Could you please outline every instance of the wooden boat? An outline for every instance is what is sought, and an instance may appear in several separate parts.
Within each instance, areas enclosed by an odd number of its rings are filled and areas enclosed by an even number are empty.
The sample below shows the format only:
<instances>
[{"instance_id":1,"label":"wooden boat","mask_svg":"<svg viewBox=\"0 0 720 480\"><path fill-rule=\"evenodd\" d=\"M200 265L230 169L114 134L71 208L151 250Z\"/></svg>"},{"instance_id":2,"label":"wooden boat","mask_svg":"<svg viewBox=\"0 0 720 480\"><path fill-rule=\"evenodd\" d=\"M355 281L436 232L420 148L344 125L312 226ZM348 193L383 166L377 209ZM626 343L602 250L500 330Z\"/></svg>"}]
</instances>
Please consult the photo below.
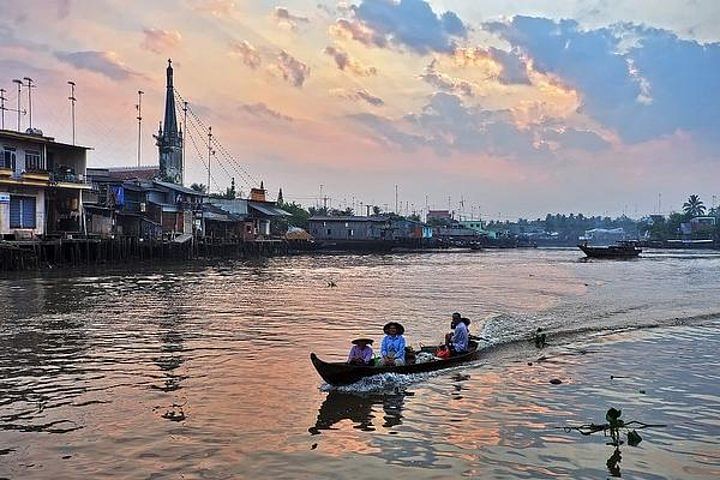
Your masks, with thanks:
<instances>
[{"instance_id":1,"label":"wooden boat","mask_svg":"<svg viewBox=\"0 0 720 480\"><path fill-rule=\"evenodd\" d=\"M416 363L399 366L363 366L353 365L343 362L326 362L319 359L313 352L310 356L311 360L318 373L329 385L345 385L357 382L363 378L385 373L409 374L435 371L455 366L475 359L480 355L478 342L470 341L468 346L470 350L466 353L441 360L422 363ZM436 347L423 347L422 351L434 353Z\"/></svg>"},{"instance_id":2,"label":"wooden boat","mask_svg":"<svg viewBox=\"0 0 720 480\"><path fill-rule=\"evenodd\" d=\"M579 244L578 246L585 254L589 258L620 259L636 258L643 251L631 242L621 242L615 245L605 246L589 246L586 244Z\"/></svg>"}]
</instances>

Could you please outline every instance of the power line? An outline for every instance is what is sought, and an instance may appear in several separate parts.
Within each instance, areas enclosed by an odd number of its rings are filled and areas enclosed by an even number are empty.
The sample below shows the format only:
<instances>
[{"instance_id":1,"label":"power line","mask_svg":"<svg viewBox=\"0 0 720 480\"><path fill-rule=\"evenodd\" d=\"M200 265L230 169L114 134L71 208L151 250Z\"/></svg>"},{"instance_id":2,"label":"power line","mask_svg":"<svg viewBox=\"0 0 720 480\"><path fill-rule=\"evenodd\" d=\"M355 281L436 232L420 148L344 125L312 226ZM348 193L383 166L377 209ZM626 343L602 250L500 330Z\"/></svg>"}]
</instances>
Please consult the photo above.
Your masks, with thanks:
<instances>
[{"instance_id":1,"label":"power line","mask_svg":"<svg viewBox=\"0 0 720 480\"><path fill-rule=\"evenodd\" d=\"M221 144L217 137L213 137L213 143L216 147L218 151L234 164L237 170L240 175L240 179L250 187L254 187L259 183L257 179L252 176L231 153L230 154L223 144ZM205 133L207 132L208 128L199 116L195 112L188 103L188 111L198 124L201 126ZM186 103L186 99L175 89L174 91L180 101L184 104Z\"/></svg>"}]
</instances>

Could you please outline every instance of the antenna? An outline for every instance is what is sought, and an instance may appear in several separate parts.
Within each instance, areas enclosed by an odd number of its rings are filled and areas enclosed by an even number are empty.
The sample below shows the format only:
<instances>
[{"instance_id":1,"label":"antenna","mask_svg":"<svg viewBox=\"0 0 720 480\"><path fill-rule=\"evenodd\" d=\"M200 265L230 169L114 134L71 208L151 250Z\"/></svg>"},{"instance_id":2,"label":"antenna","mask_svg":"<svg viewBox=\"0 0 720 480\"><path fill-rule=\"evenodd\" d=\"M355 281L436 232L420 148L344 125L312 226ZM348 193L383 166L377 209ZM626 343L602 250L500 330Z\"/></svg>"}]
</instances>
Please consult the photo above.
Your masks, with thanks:
<instances>
[{"instance_id":1,"label":"antenna","mask_svg":"<svg viewBox=\"0 0 720 480\"><path fill-rule=\"evenodd\" d=\"M17 131L20 132L21 130L21 90L23 85L23 81L18 79L13 79L13 83L16 83L18 91L17 98Z\"/></svg>"},{"instance_id":2,"label":"antenna","mask_svg":"<svg viewBox=\"0 0 720 480\"><path fill-rule=\"evenodd\" d=\"M142 127L142 95L145 93L141 90L138 90L138 103L136 104L136 108L138 112L137 118L138 122L138 147L137 151L138 161L138 167L142 166L141 165L141 149Z\"/></svg>"},{"instance_id":3,"label":"antenna","mask_svg":"<svg viewBox=\"0 0 720 480\"><path fill-rule=\"evenodd\" d=\"M32 97L31 93L33 88L36 88L33 84L33 80L29 77L24 77L24 79L27 83L28 92L29 120L29 127L32 131Z\"/></svg>"},{"instance_id":4,"label":"antenna","mask_svg":"<svg viewBox=\"0 0 720 480\"><path fill-rule=\"evenodd\" d=\"M5 128L5 112L6 108L5 106L5 102L7 99L5 96L6 90L0 87L0 129L4 130Z\"/></svg>"},{"instance_id":5,"label":"antenna","mask_svg":"<svg viewBox=\"0 0 720 480\"><path fill-rule=\"evenodd\" d=\"M75 93L75 88L76 84L72 81L68 81L68 86L69 84L71 89L71 93L68 99L71 104L71 113L72 135L72 143L74 146L76 142L75 129L75 104L76 100Z\"/></svg>"},{"instance_id":6,"label":"antenna","mask_svg":"<svg viewBox=\"0 0 720 480\"><path fill-rule=\"evenodd\" d=\"M208 128L208 175L207 192L208 196L210 192L211 172L210 166L211 160L211 156L215 154L215 152L212 148L212 139L213 135L211 125Z\"/></svg>"}]
</instances>

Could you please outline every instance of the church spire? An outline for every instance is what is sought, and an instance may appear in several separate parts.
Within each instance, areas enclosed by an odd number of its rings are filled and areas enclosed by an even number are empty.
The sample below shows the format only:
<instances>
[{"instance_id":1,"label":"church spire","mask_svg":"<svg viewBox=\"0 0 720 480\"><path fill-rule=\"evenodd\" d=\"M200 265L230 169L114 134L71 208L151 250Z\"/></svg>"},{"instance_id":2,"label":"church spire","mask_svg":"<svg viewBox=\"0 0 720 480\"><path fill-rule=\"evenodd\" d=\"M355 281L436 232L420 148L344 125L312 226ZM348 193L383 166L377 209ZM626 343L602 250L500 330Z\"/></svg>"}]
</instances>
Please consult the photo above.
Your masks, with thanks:
<instances>
[{"instance_id":1,"label":"church spire","mask_svg":"<svg viewBox=\"0 0 720 480\"><path fill-rule=\"evenodd\" d=\"M178 129L176 115L175 100L174 96L173 73L172 60L168 58L168 66L166 70L166 100L165 105L164 128L165 126L164 135L167 138L178 135Z\"/></svg>"},{"instance_id":2,"label":"church spire","mask_svg":"<svg viewBox=\"0 0 720 480\"><path fill-rule=\"evenodd\" d=\"M156 138L159 151L160 176L162 180L182 185L183 177L183 171L182 146L183 140L182 135L179 131L176 115L175 96L172 61L168 58L168 65L166 71L166 92L164 120L160 125L160 129Z\"/></svg>"}]
</instances>

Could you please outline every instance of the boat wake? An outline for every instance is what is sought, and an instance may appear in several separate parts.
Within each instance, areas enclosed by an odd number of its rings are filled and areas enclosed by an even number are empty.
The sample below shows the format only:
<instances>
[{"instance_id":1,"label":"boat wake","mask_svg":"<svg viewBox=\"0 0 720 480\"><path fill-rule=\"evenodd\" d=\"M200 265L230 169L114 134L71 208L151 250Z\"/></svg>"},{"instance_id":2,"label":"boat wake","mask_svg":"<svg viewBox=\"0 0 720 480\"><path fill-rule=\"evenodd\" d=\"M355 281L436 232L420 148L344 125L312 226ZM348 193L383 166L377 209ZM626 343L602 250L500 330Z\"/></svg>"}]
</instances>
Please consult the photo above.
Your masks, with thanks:
<instances>
[{"instance_id":1,"label":"boat wake","mask_svg":"<svg viewBox=\"0 0 720 480\"><path fill-rule=\"evenodd\" d=\"M461 371L481 365L483 361L473 361L458 366L430 372L408 374L388 373L384 373L364 378L352 384L336 386L324 383L320 386L320 390L326 392L336 391L344 393L350 393L359 395L372 394L380 394L391 395L404 393L405 389L412 385L424 382L431 378L443 376Z\"/></svg>"}]
</instances>

